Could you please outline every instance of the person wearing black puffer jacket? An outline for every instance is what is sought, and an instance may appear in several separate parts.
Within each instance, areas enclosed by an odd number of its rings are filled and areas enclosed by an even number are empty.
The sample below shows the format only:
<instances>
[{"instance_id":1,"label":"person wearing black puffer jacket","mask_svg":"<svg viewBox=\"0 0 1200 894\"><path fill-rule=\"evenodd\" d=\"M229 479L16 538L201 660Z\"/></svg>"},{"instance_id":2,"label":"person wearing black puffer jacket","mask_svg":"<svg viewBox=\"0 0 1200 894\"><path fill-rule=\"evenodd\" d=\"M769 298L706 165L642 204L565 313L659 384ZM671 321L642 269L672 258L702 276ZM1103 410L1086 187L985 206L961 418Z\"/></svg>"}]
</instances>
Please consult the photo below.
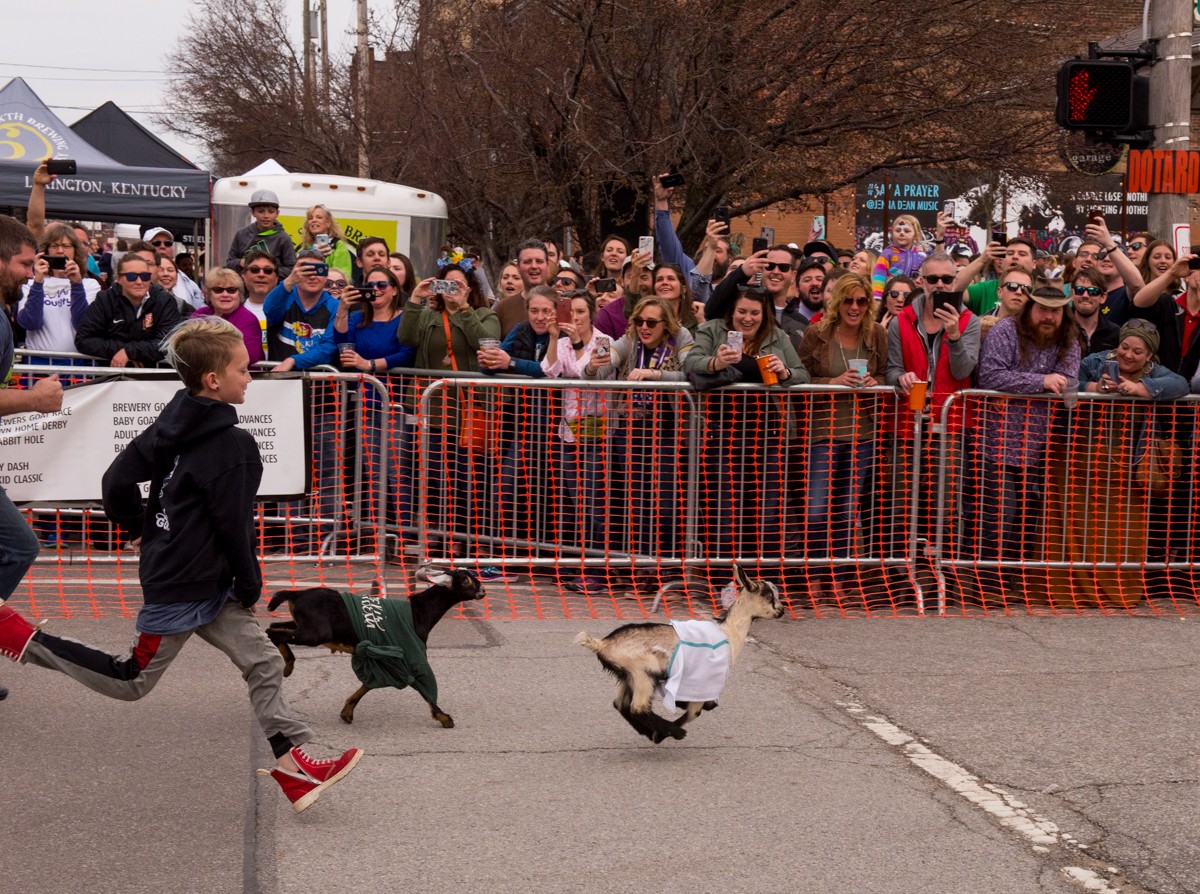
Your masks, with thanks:
<instances>
[{"instance_id":1,"label":"person wearing black puffer jacket","mask_svg":"<svg viewBox=\"0 0 1200 894\"><path fill-rule=\"evenodd\" d=\"M115 285L99 294L84 312L75 334L75 346L80 353L104 359L113 367L153 367L163 358L161 342L182 318L175 297L164 289L151 283L153 272L147 261L138 255L126 254L118 263Z\"/></svg>"}]
</instances>

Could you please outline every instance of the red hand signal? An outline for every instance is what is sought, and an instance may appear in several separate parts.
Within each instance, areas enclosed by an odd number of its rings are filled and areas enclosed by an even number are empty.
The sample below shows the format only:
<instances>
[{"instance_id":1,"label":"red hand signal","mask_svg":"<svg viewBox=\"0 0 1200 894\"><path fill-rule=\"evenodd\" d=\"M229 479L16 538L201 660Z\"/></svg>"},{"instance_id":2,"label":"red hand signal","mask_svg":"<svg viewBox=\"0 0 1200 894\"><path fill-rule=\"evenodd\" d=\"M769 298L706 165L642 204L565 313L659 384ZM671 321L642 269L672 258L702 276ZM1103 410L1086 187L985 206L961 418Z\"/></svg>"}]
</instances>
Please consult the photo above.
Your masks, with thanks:
<instances>
[{"instance_id":1,"label":"red hand signal","mask_svg":"<svg viewBox=\"0 0 1200 894\"><path fill-rule=\"evenodd\" d=\"M1098 90L1089 86L1089 73L1085 70L1074 73L1070 78L1068 95L1069 121L1087 121L1087 112L1098 91Z\"/></svg>"}]
</instances>

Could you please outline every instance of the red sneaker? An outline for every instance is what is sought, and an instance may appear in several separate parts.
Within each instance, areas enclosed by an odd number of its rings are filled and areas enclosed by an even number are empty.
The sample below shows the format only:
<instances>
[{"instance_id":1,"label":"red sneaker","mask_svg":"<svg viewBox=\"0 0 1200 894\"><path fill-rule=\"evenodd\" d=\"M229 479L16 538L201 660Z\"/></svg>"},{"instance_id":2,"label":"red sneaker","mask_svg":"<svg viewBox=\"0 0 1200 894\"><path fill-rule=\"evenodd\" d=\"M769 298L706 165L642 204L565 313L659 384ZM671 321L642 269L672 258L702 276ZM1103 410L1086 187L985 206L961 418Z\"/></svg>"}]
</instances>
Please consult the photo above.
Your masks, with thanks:
<instances>
[{"instance_id":1,"label":"red sneaker","mask_svg":"<svg viewBox=\"0 0 1200 894\"><path fill-rule=\"evenodd\" d=\"M4 657L16 662L20 661L29 642L38 628L4 603L0 601L0 657Z\"/></svg>"},{"instance_id":2,"label":"red sneaker","mask_svg":"<svg viewBox=\"0 0 1200 894\"><path fill-rule=\"evenodd\" d=\"M268 775L274 778L279 785L297 813L302 812L319 798L321 791L321 785L304 774L294 774L278 767L269 770L261 769L257 770L257 775Z\"/></svg>"},{"instance_id":3,"label":"red sneaker","mask_svg":"<svg viewBox=\"0 0 1200 894\"><path fill-rule=\"evenodd\" d=\"M332 784L340 780L354 768L364 754L360 748L351 748L337 758L325 759L314 759L307 755L299 745L290 750L290 755L303 772L317 782L323 784Z\"/></svg>"}]
</instances>

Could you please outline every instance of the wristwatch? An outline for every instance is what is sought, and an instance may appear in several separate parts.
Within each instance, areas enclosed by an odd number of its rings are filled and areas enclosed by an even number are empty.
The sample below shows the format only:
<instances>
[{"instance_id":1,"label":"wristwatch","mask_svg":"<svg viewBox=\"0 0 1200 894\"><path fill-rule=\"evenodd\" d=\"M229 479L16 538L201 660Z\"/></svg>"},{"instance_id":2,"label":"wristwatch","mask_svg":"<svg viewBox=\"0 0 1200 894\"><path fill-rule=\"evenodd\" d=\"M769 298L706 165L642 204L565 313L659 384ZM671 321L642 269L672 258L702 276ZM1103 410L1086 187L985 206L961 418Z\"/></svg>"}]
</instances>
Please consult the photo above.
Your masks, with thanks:
<instances>
[{"instance_id":1,"label":"wristwatch","mask_svg":"<svg viewBox=\"0 0 1200 894\"><path fill-rule=\"evenodd\" d=\"M1097 252L1097 260L1103 260L1111 254L1115 252L1123 251L1124 247L1119 243L1108 249L1102 249Z\"/></svg>"},{"instance_id":2,"label":"wristwatch","mask_svg":"<svg viewBox=\"0 0 1200 894\"><path fill-rule=\"evenodd\" d=\"M516 364L514 358L510 358L508 365L508 369L512 370L516 370Z\"/></svg>"}]
</instances>

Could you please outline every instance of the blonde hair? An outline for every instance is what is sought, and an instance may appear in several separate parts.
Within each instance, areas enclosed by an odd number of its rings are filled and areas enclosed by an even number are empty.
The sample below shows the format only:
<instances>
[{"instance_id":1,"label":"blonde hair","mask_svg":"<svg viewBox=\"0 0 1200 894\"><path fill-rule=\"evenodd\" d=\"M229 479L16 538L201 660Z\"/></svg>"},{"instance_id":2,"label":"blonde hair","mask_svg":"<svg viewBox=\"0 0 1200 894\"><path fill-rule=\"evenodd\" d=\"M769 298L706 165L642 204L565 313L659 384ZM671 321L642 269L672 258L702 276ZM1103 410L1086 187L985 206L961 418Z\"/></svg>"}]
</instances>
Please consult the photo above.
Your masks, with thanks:
<instances>
[{"instance_id":1,"label":"blonde hair","mask_svg":"<svg viewBox=\"0 0 1200 894\"><path fill-rule=\"evenodd\" d=\"M314 211L319 209L323 211L329 219L331 235L344 242L349 242L345 234L333 215L324 204L315 204L306 209L305 218L302 228L301 249L308 249L313 247L315 243L314 238L308 227L308 221Z\"/></svg>"},{"instance_id":2,"label":"blonde hair","mask_svg":"<svg viewBox=\"0 0 1200 894\"><path fill-rule=\"evenodd\" d=\"M191 316L179 324L167 335L162 346L167 361L175 370L189 391L194 394L203 391L203 377L206 373L223 371L234 358L238 346L245 344L240 329L217 315Z\"/></svg>"},{"instance_id":3,"label":"blonde hair","mask_svg":"<svg viewBox=\"0 0 1200 894\"><path fill-rule=\"evenodd\" d=\"M840 309L850 292L856 289L861 290L868 299L873 295L870 281L864 276L848 272L838 279L822 316L817 325L825 332L831 332L840 322ZM869 304L864 314L861 330L864 345L874 349L877 330L883 330L875 321L872 309Z\"/></svg>"},{"instance_id":4,"label":"blonde hair","mask_svg":"<svg viewBox=\"0 0 1200 894\"><path fill-rule=\"evenodd\" d=\"M922 225L914 215L903 214L896 217L892 222L891 228L893 231L897 224L906 223L911 227L914 232L914 237L913 244L916 245L922 242L924 238ZM893 244L891 238L891 232L888 233L888 244Z\"/></svg>"},{"instance_id":5,"label":"blonde hair","mask_svg":"<svg viewBox=\"0 0 1200 894\"><path fill-rule=\"evenodd\" d=\"M636 326L631 322L634 318L639 316L646 307L657 307L662 311L664 322L664 338L673 338L678 335L681 328L680 318L672 303L655 296L649 296L641 299L636 303L629 318L630 322L626 334L636 339Z\"/></svg>"},{"instance_id":6,"label":"blonde hair","mask_svg":"<svg viewBox=\"0 0 1200 894\"><path fill-rule=\"evenodd\" d=\"M246 291L244 282L240 274L230 268L224 267L210 269L205 277L205 291L215 286L227 286L232 285L237 287L241 301L244 305L246 298ZM207 293L205 299L206 303L210 303Z\"/></svg>"}]
</instances>

